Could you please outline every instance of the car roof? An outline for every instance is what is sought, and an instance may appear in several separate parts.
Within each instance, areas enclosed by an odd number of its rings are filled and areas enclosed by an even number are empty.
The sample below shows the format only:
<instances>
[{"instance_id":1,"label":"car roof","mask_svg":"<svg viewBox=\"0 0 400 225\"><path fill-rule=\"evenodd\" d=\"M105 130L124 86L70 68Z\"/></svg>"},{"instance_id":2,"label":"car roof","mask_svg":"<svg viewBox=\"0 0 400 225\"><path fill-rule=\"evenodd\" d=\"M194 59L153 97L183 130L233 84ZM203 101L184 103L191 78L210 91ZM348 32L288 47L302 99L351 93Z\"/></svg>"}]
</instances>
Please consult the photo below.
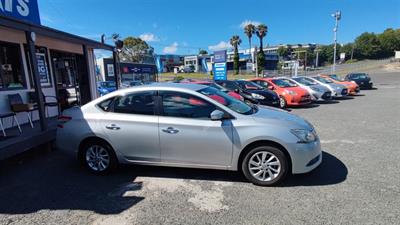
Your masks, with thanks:
<instances>
[{"instance_id":1,"label":"car roof","mask_svg":"<svg viewBox=\"0 0 400 225\"><path fill-rule=\"evenodd\" d=\"M147 84L128 88L119 90L116 92L120 93L124 93L129 92L136 90L152 90L171 89L184 90L184 89L188 90L197 91L206 87L208 87L203 85L190 83L179 83L155 82L156 83Z\"/></svg>"}]
</instances>

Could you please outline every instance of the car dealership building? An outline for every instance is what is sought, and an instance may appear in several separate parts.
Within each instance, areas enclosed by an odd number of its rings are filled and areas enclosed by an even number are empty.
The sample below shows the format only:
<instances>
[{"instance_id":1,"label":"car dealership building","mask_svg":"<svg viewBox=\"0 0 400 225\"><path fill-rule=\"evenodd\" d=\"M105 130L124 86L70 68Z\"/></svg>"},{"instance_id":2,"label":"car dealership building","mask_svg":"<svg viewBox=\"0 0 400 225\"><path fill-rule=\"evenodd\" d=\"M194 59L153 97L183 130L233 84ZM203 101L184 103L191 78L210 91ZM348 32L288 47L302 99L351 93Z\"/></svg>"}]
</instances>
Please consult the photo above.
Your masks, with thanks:
<instances>
[{"instance_id":1,"label":"car dealership building","mask_svg":"<svg viewBox=\"0 0 400 225\"><path fill-rule=\"evenodd\" d=\"M61 110L76 105L82 105L97 97L96 84L96 75L94 49L109 50L116 54L113 46L91 40L41 25L38 8L37 0L20 0L18 1L0 1L0 117L1 121L0 127L5 129L17 126L12 114L16 114L16 119L19 124L28 123L30 119L40 121L40 127L42 131L47 129L47 118L57 116ZM1 131L0 136L6 136L6 132ZM23 128L21 132L27 132Z\"/></svg>"}]
</instances>

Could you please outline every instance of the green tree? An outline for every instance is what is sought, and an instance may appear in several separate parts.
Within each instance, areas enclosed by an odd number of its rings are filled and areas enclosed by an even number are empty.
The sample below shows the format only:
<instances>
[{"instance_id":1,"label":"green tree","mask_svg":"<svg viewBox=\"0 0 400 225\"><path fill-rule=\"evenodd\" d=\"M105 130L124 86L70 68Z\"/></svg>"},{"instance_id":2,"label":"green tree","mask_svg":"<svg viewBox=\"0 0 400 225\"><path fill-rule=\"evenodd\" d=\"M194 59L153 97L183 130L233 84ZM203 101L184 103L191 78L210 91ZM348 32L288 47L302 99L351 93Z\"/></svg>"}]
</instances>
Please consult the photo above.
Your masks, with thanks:
<instances>
[{"instance_id":1,"label":"green tree","mask_svg":"<svg viewBox=\"0 0 400 225\"><path fill-rule=\"evenodd\" d=\"M230 43L234 49L234 59L233 57L234 65L234 74L239 74L239 57L238 48L242 41L238 35L231 36Z\"/></svg>"},{"instance_id":2,"label":"green tree","mask_svg":"<svg viewBox=\"0 0 400 225\"><path fill-rule=\"evenodd\" d=\"M256 29L256 34L260 41L260 51L263 51L263 38L267 35L268 29L268 27L264 24L259 24Z\"/></svg>"},{"instance_id":3,"label":"green tree","mask_svg":"<svg viewBox=\"0 0 400 225\"><path fill-rule=\"evenodd\" d=\"M207 55L208 53L206 50L202 49L199 50L199 55Z\"/></svg>"},{"instance_id":4,"label":"green tree","mask_svg":"<svg viewBox=\"0 0 400 225\"><path fill-rule=\"evenodd\" d=\"M358 51L360 55L358 56L362 59L375 59L380 58L381 54L382 54L382 50L380 42L377 36L373 33L371 33L365 32L358 37L356 38L355 43L357 50Z\"/></svg>"},{"instance_id":5,"label":"green tree","mask_svg":"<svg viewBox=\"0 0 400 225\"><path fill-rule=\"evenodd\" d=\"M120 58L124 61L133 62L143 62L145 57L152 54L154 50L151 46L149 46L146 42L139 38L133 37L128 37L123 40L124 44L124 46L120 54Z\"/></svg>"},{"instance_id":6,"label":"green tree","mask_svg":"<svg viewBox=\"0 0 400 225\"><path fill-rule=\"evenodd\" d=\"M345 53L346 60L350 60L351 58L352 53L353 55L353 59L354 57L354 53L356 53L357 56L357 54L355 50L355 46L354 43L348 43L344 45L340 48L340 53Z\"/></svg>"},{"instance_id":7,"label":"green tree","mask_svg":"<svg viewBox=\"0 0 400 225\"><path fill-rule=\"evenodd\" d=\"M394 55L394 51L399 50L400 50L400 29L395 30L391 28L388 28L382 33L378 35L378 38L381 46L382 54L383 57L389 57Z\"/></svg>"},{"instance_id":8,"label":"green tree","mask_svg":"<svg viewBox=\"0 0 400 225\"><path fill-rule=\"evenodd\" d=\"M247 24L244 28L244 32L248 38L249 43L250 55L251 55L252 44L252 37L256 30L256 27L252 24ZM251 56L250 57L250 61L252 60L252 56Z\"/></svg>"},{"instance_id":9,"label":"green tree","mask_svg":"<svg viewBox=\"0 0 400 225\"><path fill-rule=\"evenodd\" d=\"M265 55L263 49L263 38L267 35L268 29L268 27L264 24L259 24L256 29L256 34L260 41L260 48L258 53L257 54L257 61L258 73L262 72L264 70L265 66Z\"/></svg>"}]
</instances>

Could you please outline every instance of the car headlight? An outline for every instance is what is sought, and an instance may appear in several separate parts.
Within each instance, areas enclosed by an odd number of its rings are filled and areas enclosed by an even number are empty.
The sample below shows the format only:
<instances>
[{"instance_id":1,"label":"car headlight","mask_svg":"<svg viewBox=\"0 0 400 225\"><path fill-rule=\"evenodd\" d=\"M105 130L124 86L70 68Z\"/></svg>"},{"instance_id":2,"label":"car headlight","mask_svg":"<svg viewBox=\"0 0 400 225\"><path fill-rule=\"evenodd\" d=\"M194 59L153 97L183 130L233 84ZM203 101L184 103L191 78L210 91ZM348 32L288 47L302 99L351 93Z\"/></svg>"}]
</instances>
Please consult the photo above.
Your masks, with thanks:
<instances>
[{"instance_id":1,"label":"car headlight","mask_svg":"<svg viewBox=\"0 0 400 225\"><path fill-rule=\"evenodd\" d=\"M303 129L292 129L291 132L293 134L299 139L299 143L308 143L316 141L317 137L315 132Z\"/></svg>"},{"instance_id":2,"label":"car headlight","mask_svg":"<svg viewBox=\"0 0 400 225\"><path fill-rule=\"evenodd\" d=\"M265 97L259 94L253 93L252 92L251 96L256 99L260 100L264 100L265 98Z\"/></svg>"},{"instance_id":3,"label":"car headlight","mask_svg":"<svg viewBox=\"0 0 400 225\"><path fill-rule=\"evenodd\" d=\"M290 95L297 95L297 93L296 92L291 90L287 90L287 93Z\"/></svg>"}]
</instances>

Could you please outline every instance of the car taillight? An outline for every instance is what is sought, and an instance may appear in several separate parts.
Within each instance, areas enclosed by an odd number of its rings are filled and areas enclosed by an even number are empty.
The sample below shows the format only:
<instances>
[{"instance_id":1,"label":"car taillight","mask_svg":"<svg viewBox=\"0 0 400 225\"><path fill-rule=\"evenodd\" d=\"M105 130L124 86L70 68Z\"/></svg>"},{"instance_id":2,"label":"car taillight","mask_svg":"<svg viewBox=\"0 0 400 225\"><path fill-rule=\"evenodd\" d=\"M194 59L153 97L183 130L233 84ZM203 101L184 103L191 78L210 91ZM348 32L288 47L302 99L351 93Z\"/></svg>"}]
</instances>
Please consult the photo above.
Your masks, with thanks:
<instances>
[{"instance_id":1,"label":"car taillight","mask_svg":"<svg viewBox=\"0 0 400 225\"><path fill-rule=\"evenodd\" d=\"M63 123L64 124L71 120L73 118L69 116L60 115L58 118L58 122L57 126L58 128L62 128L64 127Z\"/></svg>"}]
</instances>

